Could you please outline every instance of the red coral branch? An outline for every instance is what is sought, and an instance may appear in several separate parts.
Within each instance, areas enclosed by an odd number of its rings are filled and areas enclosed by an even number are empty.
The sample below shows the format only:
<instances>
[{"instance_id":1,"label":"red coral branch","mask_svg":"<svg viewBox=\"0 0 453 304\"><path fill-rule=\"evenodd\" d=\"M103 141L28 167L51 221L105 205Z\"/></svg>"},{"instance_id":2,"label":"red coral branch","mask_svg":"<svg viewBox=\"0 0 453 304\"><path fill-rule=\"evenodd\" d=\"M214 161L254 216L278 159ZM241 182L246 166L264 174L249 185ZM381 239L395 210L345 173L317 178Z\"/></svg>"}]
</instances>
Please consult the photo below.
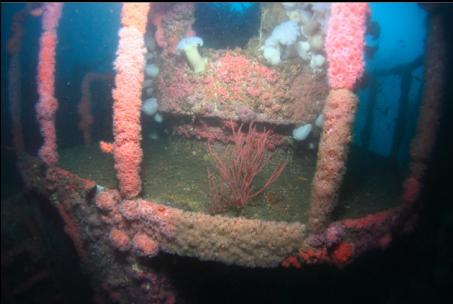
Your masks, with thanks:
<instances>
[{"instance_id":1,"label":"red coral branch","mask_svg":"<svg viewBox=\"0 0 453 304\"><path fill-rule=\"evenodd\" d=\"M210 194L214 207L227 206L233 206L239 208L243 208L247 202L259 195L275 181L281 175L287 164L287 160L277 166L261 188L254 190L253 184L256 177L262 170L270 160L270 156L266 152L266 145L270 136L270 131L258 132L252 122L247 133L242 132L243 124L237 129L230 123L234 145L227 147L223 156L214 152L210 144L207 148L220 177L220 181L209 171L208 176L211 192Z\"/></svg>"}]
</instances>

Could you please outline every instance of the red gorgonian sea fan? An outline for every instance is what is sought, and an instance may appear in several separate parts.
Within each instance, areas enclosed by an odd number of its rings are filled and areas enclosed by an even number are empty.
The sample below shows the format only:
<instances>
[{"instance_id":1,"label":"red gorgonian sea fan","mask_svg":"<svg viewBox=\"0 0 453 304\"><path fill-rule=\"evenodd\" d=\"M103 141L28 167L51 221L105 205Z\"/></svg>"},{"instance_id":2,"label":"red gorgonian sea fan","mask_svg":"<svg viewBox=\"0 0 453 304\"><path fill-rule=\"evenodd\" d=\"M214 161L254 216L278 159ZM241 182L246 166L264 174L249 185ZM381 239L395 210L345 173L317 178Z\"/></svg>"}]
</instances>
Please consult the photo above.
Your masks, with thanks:
<instances>
[{"instance_id":1,"label":"red gorgonian sea fan","mask_svg":"<svg viewBox=\"0 0 453 304\"><path fill-rule=\"evenodd\" d=\"M210 189L210 197L213 205L212 212L229 206L241 209L251 200L261 194L267 188L281 175L287 164L287 160L279 164L273 171L262 186L257 189L253 186L256 177L269 162L270 156L265 149L270 136L270 131L266 130L262 132L257 131L253 122L249 125L248 132L242 132L243 124L238 128L233 123L229 123L232 133L232 139L234 144L227 147L222 155L213 151L212 145L208 145L209 154L220 178L217 178L208 170L208 177Z\"/></svg>"}]
</instances>

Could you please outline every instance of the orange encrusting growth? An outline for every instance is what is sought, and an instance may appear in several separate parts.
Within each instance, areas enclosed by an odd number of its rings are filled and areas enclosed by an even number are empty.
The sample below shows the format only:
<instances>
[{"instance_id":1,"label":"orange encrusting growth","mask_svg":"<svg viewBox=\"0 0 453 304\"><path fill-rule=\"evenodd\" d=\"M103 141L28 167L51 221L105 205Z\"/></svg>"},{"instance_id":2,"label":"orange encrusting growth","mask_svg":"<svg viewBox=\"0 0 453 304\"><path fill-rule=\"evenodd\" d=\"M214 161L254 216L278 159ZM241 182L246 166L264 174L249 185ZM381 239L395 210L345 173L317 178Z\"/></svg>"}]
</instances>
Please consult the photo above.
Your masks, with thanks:
<instances>
[{"instance_id":1,"label":"orange encrusting growth","mask_svg":"<svg viewBox=\"0 0 453 304\"><path fill-rule=\"evenodd\" d=\"M113 145L114 144L103 141L100 141L99 143L99 147L102 152L109 154L113 154Z\"/></svg>"},{"instance_id":2,"label":"orange encrusting growth","mask_svg":"<svg viewBox=\"0 0 453 304\"><path fill-rule=\"evenodd\" d=\"M340 242L334 249L331 255L334 261L339 264L345 264L349 261L350 261L353 256L354 248L352 244L347 242Z\"/></svg>"},{"instance_id":3,"label":"orange encrusting growth","mask_svg":"<svg viewBox=\"0 0 453 304\"><path fill-rule=\"evenodd\" d=\"M144 233L139 233L134 236L133 241L133 247L137 254L143 256L147 256L149 257L157 255L158 251L158 244Z\"/></svg>"},{"instance_id":4,"label":"orange encrusting growth","mask_svg":"<svg viewBox=\"0 0 453 304\"><path fill-rule=\"evenodd\" d=\"M122 230L115 228L111 230L109 237L112 244L115 247L121 251L125 251L129 249L130 241L128 236L126 232Z\"/></svg>"},{"instance_id":5,"label":"orange encrusting growth","mask_svg":"<svg viewBox=\"0 0 453 304\"><path fill-rule=\"evenodd\" d=\"M140 145L141 137L141 126L140 122L141 106L141 95L144 76L143 70L145 63L145 55L144 36L149 8L149 4L141 3L125 3L122 8L121 19L122 26L119 32L119 44L117 52L117 56L114 65L116 71L115 82L115 87L112 93L114 101L113 110L113 126L114 140L113 151L115 162L115 166L121 194L126 198L135 198L141 191L140 166L142 159L142 150Z\"/></svg>"}]
</instances>

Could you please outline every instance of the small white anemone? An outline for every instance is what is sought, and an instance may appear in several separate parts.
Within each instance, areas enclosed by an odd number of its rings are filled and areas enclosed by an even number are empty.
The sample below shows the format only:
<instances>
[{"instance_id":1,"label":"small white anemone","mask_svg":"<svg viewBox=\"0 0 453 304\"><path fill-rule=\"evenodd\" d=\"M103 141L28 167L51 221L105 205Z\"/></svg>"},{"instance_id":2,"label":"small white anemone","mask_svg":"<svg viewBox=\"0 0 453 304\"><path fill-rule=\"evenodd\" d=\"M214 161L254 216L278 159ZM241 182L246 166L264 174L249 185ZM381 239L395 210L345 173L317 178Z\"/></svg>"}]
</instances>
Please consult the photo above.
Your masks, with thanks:
<instances>
[{"instance_id":1,"label":"small white anemone","mask_svg":"<svg viewBox=\"0 0 453 304\"><path fill-rule=\"evenodd\" d=\"M159 72L159 69L157 65L155 64L150 64L146 66L145 71L146 75L153 78L157 76Z\"/></svg>"},{"instance_id":2,"label":"small white anemone","mask_svg":"<svg viewBox=\"0 0 453 304\"><path fill-rule=\"evenodd\" d=\"M178 54L179 54L183 51L190 65L195 73L201 73L205 70L207 63L207 58L201 57L198 51L198 45L203 46L203 40L199 37L189 37L187 38L183 38L178 44L176 49Z\"/></svg>"},{"instance_id":3,"label":"small white anemone","mask_svg":"<svg viewBox=\"0 0 453 304\"><path fill-rule=\"evenodd\" d=\"M298 141L302 141L306 139L310 133L312 129L312 125L310 124L305 124L293 130L292 135L294 139Z\"/></svg>"},{"instance_id":4,"label":"small white anemone","mask_svg":"<svg viewBox=\"0 0 453 304\"><path fill-rule=\"evenodd\" d=\"M290 45L294 43L297 39L298 36L300 35L299 28L296 22L292 21L286 21L276 26L273 31L270 37L274 37L280 44L285 45Z\"/></svg>"},{"instance_id":5,"label":"small white anemone","mask_svg":"<svg viewBox=\"0 0 453 304\"><path fill-rule=\"evenodd\" d=\"M296 44L296 49L299 56L305 61L309 61L310 59L311 54L310 51L310 45L308 42L304 41L298 41Z\"/></svg>"},{"instance_id":6,"label":"small white anemone","mask_svg":"<svg viewBox=\"0 0 453 304\"><path fill-rule=\"evenodd\" d=\"M280 47L278 46L274 47L270 46L266 46L268 47L264 47L263 52L263 56L269 63L273 65L277 65L280 64L281 61L280 56L281 56Z\"/></svg>"},{"instance_id":7,"label":"small white anemone","mask_svg":"<svg viewBox=\"0 0 453 304\"><path fill-rule=\"evenodd\" d=\"M155 98L149 98L145 100L142 107L142 111L147 115L150 116L154 115L157 111L158 110L158 106L157 99Z\"/></svg>"},{"instance_id":8,"label":"small white anemone","mask_svg":"<svg viewBox=\"0 0 453 304\"><path fill-rule=\"evenodd\" d=\"M105 187L98 184L96 184L96 193L99 194L99 193L104 191L105 189Z\"/></svg>"},{"instance_id":9,"label":"small white anemone","mask_svg":"<svg viewBox=\"0 0 453 304\"><path fill-rule=\"evenodd\" d=\"M151 140L155 140L159 139L159 136L157 132L155 131L151 131L148 135L148 136Z\"/></svg>"},{"instance_id":10,"label":"small white anemone","mask_svg":"<svg viewBox=\"0 0 453 304\"><path fill-rule=\"evenodd\" d=\"M292 21L286 21L276 26L272 32L271 36L268 37L265 42L261 49L263 52L263 56L267 61L273 65L278 65L281 61L280 57L281 53L280 47L281 45L286 46L292 45L296 42L297 38L300 34L299 28L296 22Z\"/></svg>"},{"instance_id":11,"label":"small white anemone","mask_svg":"<svg viewBox=\"0 0 453 304\"><path fill-rule=\"evenodd\" d=\"M315 121L315 125L320 128L322 128L324 123L324 116L322 112L321 114L319 114Z\"/></svg>"},{"instance_id":12,"label":"small white anemone","mask_svg":"<svg viewBox=\"0 0 453 304\"><path fill-rule=\"evenodd\" d=\"M163 117L158 113L157 112L154 116L154 118L155 122L160 123L162 123L163 119Z\"/></svg>"},{"instance_id":13,"label":"small white anemone","mask_svg":"<svg viewBox=\"0 0 453 304\"><path fill-rule=\"evenodd\" d=\"M325 57L319 54L315 54L317 55L313 55L311 59L310 66L314 71L318 71L318 72L322 70L322 66L324 65L325 61Z\"/></svg>"}]
</instances>

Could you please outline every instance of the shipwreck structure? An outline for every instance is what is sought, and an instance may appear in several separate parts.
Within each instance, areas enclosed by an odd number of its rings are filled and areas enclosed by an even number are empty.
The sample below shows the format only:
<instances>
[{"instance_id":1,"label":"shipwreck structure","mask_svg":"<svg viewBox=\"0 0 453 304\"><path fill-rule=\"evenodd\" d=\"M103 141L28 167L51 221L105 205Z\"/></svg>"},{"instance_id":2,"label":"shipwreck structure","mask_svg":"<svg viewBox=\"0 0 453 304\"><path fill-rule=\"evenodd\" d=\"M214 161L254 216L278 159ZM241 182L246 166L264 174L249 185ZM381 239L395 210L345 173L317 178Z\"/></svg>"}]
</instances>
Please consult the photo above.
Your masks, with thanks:
<instances>
[{"instance_id":1,"label":"shipwreck structure","mask_svg":"<svg viewBox=\"0 0 453 304\"><path fill-rule=\"evenodd\" d=\"M333 217L346 171L353 124L358 99L354 91L364 71L364 39L369 11L367 3L346 3L323 6L308 5L298 8L276 8L277 4L263 5L260 35L251 40L244 49L216 50L202 47L193 28L193 4L140 4L122 4L113 94L113 143L101 142L101 148L113 156L118 184L117 189L102 187L97 181L84 178L59 166L55 130L55 112L58 106L54 91L55 49L58 39L57 30L63 4L46 4L34 14L42 14L43 29L40 44L38 75L39 102L36 109L44 141L38 157L23 154L20 122L15 120L14 134L17 151L20 155L19 168L28 191L46 198L56 209L65 223L65 231L72 240L81 261L91 272L95 289L121 303L137 302L146 299L170 303L176 299L170 282L146 262L162 252L248 267L290 267L303 269L306 265L322 263L343 267L368 251L385 248L400 235L410 233L416 223L421 203L419 196L435 137L442 99L444 49L440 16L430 19L428 44L425 62L425 79L419 120L410 151L410 169L401 186L403 190L390 208L358 217L337 220ZM323 118L322 128L318 128L316 165L310 188L308 221L277 221L188 211L142 197L143 185L141 170L143 155L141 144L141 110L146 105L156 121L165 119L169 133L179 136L226 143L231 142L231 134L226 126L227 122L247 123L251 122L274 131L271 149L287 145L292 130L299 126L314 130L317 120ZM80 128L87 134L94 118L86 115ZM86 96L79 110L81 115L90 114ZM10 47L12 57L21 49ZM295 30L294 37L281 36ZM11 109L16 118L17 105ZM157 101L158 112L152 110ZM93 136L85 135L86 142ZM15 69L13 60L9 69ZM107 74L102 79L112 79Z\"/></svg>"}]
</instances>

